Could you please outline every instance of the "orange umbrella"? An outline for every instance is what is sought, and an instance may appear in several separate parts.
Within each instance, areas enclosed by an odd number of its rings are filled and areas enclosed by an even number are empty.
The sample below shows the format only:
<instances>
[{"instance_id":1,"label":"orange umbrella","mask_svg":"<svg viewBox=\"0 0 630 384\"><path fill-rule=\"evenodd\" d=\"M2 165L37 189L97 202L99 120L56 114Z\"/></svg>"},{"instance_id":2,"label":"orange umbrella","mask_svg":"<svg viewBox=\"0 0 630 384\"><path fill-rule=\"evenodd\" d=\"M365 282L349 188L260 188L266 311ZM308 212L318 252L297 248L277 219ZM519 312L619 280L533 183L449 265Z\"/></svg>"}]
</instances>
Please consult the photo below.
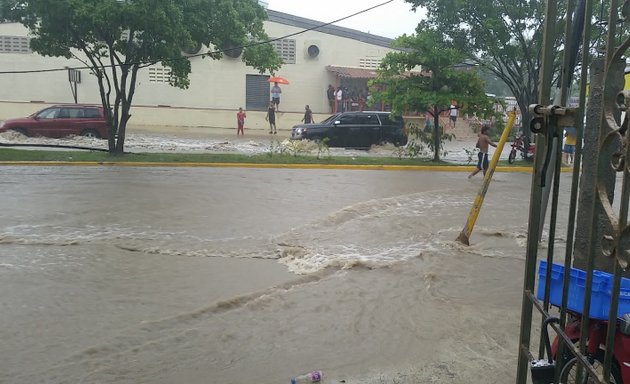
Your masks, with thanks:
<instances>
[{"instance_id":1,"label":"orange umbrella","mask_svg":"<svg viewBox=\"0 0 630 384\"><path fill-rule=\"evenodd\" d=\"M289 83L290 82L286 79L282 77L276 76L272 76L267 79L267 82L272 83L284 84L288 85Z\"/></svg>"}]
</instances>

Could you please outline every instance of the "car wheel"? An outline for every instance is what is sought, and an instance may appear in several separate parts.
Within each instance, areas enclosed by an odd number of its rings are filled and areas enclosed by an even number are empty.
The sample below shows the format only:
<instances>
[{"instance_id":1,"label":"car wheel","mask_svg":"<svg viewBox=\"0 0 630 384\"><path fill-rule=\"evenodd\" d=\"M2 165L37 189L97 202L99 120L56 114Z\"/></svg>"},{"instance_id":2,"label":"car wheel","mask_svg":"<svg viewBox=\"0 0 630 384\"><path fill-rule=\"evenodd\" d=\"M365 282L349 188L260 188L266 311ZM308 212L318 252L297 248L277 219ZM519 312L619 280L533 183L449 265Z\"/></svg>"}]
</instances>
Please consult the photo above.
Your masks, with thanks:
<instances>
[{"instance_id":1,"label":"car wheel","mask_svg":"<svg viewBox=\"0 0 630 384\"><path fill-rule=\"evenodd\" d=\"M100 137L97 131L92 129L87 129L83 131L82 130L81 136L95 138L100 138Z\"/></svg>"}]
</instances>

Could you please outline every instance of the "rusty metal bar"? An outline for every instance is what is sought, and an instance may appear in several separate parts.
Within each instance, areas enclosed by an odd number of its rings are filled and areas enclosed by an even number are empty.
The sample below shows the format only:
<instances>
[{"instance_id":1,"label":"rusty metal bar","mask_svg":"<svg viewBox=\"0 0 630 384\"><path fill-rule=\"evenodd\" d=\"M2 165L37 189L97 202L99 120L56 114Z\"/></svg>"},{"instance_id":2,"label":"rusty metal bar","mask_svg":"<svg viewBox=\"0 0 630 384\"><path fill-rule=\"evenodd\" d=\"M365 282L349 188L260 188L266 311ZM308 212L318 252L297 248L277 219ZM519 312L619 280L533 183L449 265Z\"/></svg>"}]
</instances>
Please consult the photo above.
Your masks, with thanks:
<instances>
[{"instance_id":1,"label":"rusty metal bar","mask_svg":"<svg viewBox=\"0 0 630 384\"><path fill-rule=\"evenodd\" d=\"M530 200L527 244L523 283L525 291L533 291L535 283L539 236L542 226L540 205L543 195L542 183L543 169L543 156L546 151L547 143L540 139L540 135L536 135L536 152L534 159ZM557 1L549 0L546 2L545 21L543 32L543 48L539 81L539 104L545 104L550 99L550 95L553 71L553 43L555 39L555 27L557 11ZM531 328L533 312L533 308L531 300L524 296L522 300L521 321L519 340L519 344L529 349L531 340ZM526 384L529 366L529 360L520 348L517 367L516 384Z\"/></svg>"},{"instance_id":2,"label":"rusty metal bar","mask_svg":"<svg viewBox=\"0 0 630 384\"><path fill-rule=\"evenodd\" d=\"M555 242L557 218L559 194L560 176L560 170L562 158L562 153L560 149L561 145L552 146L552 150L555 150L555 158L556 156L553 178L552 201L547 249L547 263L548 271L546 275L548 283L545 286L544 308L548 310L549 306L550 278L550 271L552 266L555 246ZM565 279L562 281L569 281L566 278L568 272L565 268Z\"/></svg>"},{"instance_id":3,"label":"rusty metal bar","mask_svg":"<svg viewBox=\"0 0 630 384\"><path fill-rule=\"evenodd\" d=\"M615 332L619 293L622 271L618 261L614 263L614 271L609 312L609 320L606 341L606 348L604 361L603 374L608 384L613 359ZM610 6L608 22L608 30L606 50L606 59L604 89L604 98L612 90L608 89L610 82L612 64L618 56L622 56L619 51L614 49L615 45L616 25L618 18L618 12L619 4L618 0L610 0ZM619 217L620 221L618 227L613 229L617 231L615 238L616 238L618 247L620 245L621 231L621 220L625 221L627 217L627 211L623 208L627 206L627 201L622 200L621 213L625 212L625 217ZM601 129L609 128L608 117L603 112L601 122ZM622 188L622 194L627 193L626 189L625 176ZM604 161L610 161L613 159L604 159L600 156L597 162L601 164ZM599 134L600 141L599 145L600 151L605 142ZM612 255L615 256L620 252L620 248L616 248ZM603 109L608 112L609 108L604 104ZM603 176L599 172L601 168L598 165L598 176ZM602 187L598 184L598 190ZM595 224L595 218L593 218L593 224ZM603 195L600 189L600 196Z\"/></svg>"},{"instance_id":4,"label":"rusty metal bar","mask_svg":"<svg viewBox=\"0 0 630 384\"><path fill-rule=\"evenodd\" d=\"M571 32L574 24L572 17L575 9L575 0L568 0L565 17L566 17L565 29L564 44L565 48L564 50L562 70L559 87L560 87L560 101L559 105L566 107L570 85L570 81L574 68L571 68L570 63L571 52L570 48L572 45L572 36Z\"/></svg>"},{"instance_id":5,"label":"rusty metal bar","mask_svg":"<svg viewBox=\"0 0 630 384\"><path fill-rule=\"evenodd\" d=\"M590 56L589 51L591 28L591 18L593 7L593 0L586 0L586 6L584 16L584 26L583 35L581 64L579 105L576 116L576 151L573 169L568 222L567 227L567 235L565 259L565 271L572 266L573 248L575 233L578 195L582 155L582 147L584 124L583 120L586 103L586 92L588 81L588 65ZM564 286L563 291L560 319L560 325L566 324L566 308L568 301L568 286Z\"/></svg>"},{"instance_id":6,"label":"rusty metal bar","mask_svg":"<svg viewBox=\"0 0 630 384\"><path fill-rule=\"evenodd\" d=\"M608 324L606 342L606 348L604 361L603 374L604 378L606 378L606 383L609 383L609 380L613 358L614 344L618 306L618 302L622 271L619 263L615 263L609 311L608 320Z\"/></svg>"},{"instance_id":7,"label":"rusty metal bar","mask_svg":"<svg viewBox=\"0 0 630 384\"><path fill-rule=\"evenodd\" d=\"M536 154L534 157L534 168L532 178L532 182L529 215L530 219L528 225L528 238L523 282L524 286L523 290L529 292L533 291L535 285L536 263L538 251L538 236L540 229L540 210L535 207L542 200L541 175L541 165L543 160L542 147L545 145L539 145L540 140L536 140ZM533 311L532 302L527 297L523 297L522 304L519 344L529 349L531 337L531 327ZM519 356L517 370L516 384L525 384L527 380L529 365L529 361L519 348Z\"/></svg>"},{"instance_id":8,"label":"rusty metal bar","mask_svg":"<svg viewBox=\"0 0 630 384\"><path fill-rule=\"evenodd\" d=\"M620 289L622 269L620 263L625 261L625 255L619 254L628 251L623 249L623 242L622 244L623 234L627 226L630 196L630 173L629 164L625 163L623 169L623 176L621 196L621 203L619 217L619 221L616 230L615 243L613 256L617 258L615 265L610 307L606 346L607 346L604 364L604 374L610 373L614 348L614 336L616 328L616 318L618 310L618 300L620 293ZM627 129L628 120L621 123L626 125L625 138L627 144L630 142L630 133ZM627 145L625 156L626 162L630 159L630 145ZM626 110L626 119L628 119L627 115L630 111Z\"/></svg>"}]
</instances>

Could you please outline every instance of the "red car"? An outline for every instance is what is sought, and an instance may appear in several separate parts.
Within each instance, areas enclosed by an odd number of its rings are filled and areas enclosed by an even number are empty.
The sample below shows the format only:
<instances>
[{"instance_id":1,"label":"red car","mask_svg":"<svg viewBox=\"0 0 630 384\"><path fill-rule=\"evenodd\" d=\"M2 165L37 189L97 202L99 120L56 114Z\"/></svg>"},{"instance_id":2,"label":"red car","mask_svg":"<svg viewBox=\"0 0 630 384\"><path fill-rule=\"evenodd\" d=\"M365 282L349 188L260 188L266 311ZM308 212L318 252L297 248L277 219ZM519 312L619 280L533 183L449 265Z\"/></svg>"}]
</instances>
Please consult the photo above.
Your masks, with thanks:
<instances>
[{"instance_id":1,"label":"red car","mask_svg":"<svg viewBox=\"0 0 630 384\"><path fill-rule=\"evenodd\" d=\"M16 131L28 136L43 136L55 138L74 135L107 139L108 135L108 130L102 107L98 105L76 104L69 104L67 105L53 105L37 112L25 118L10 119L0 122L0 132L11 130Z\"/></svg>"}]
</instances>

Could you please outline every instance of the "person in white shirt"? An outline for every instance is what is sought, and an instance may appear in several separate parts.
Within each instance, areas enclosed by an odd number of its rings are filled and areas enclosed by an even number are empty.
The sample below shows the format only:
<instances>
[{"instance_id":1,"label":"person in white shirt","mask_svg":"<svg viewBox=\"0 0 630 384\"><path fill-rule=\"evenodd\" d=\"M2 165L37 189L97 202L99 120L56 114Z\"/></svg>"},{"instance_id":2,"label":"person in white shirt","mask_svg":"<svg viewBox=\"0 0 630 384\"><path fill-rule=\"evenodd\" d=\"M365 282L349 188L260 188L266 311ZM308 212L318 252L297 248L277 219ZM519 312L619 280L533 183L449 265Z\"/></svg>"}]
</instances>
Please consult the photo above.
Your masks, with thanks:
<instances>
[{"instance_id":1,"label":"person in white shirt","mask_svg":"<svg viewBox=\"0 0 630 384\"><path fill-rule=\"evenodd\" d=\"M337 104L337 109L336 111L337 113L344 112L343 97L343 91L341 87L338 87L336 93L335 93Z\"/></svg>"},{"instance_id":2,"label":"person in white shirt","mask_svg":"<svg viewBox=\"0 0 630 384\"><path fill-rule=\"evenodd\" d=\"M457 118L457 107L455 104L451 104L449 108L450 110L450 124L451 128L455 128L455 126Z\"/></svg>"}]
</instances>

